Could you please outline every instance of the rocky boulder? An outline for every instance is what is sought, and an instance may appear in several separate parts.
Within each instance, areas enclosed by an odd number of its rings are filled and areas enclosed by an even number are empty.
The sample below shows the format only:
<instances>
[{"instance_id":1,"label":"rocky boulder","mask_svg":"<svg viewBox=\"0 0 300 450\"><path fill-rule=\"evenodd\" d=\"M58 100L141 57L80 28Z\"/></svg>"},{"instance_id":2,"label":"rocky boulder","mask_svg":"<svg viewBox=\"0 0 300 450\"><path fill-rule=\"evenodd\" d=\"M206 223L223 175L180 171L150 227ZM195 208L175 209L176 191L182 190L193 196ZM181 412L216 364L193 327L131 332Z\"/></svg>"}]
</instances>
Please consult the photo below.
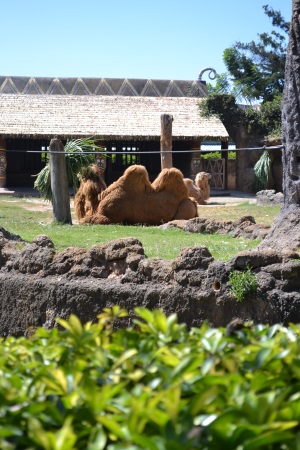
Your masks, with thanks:
<instances>
[{"instance_id":1,"label":"rocky boulder","mask_svg":"<svg viewBox=\"0 0 300 450\"><path fill-rule=\"evenodd\" d=\"M222 234L228 234L234 237L242 237L246 239L264 239L271 229L270 225L256 224L254 217L250 216L244 216L236 221L223 220L221 221L199 217L187 221L181 220L175 220L160 226L164 229L173 228L180 228L187 232L194 233L200 233L211 234L215 233Z\"/></svg>"},{"instance_id":2,"label":"rocky boulder","mask_svg":"<svg viewBox=\"0 0 300 450\"><path fill-rule=\"evenodd\" d=\"M300 253L300 205L298 206L291 206L283 208L280 213L275 219L273 223L270 231L267 235L265 239L260 243L258 247L261 251L269 249L272 249L280 252L288 250L295 251Z\"/></svg>"},{"instance_id":3,"label":"rocky boulder","mask_svg":"<svg viewBox=\"0 0 300 450\"><path fill-rule=\"evenodd\" d=\"M282 192L277 192L277 194L275 190L269 189L271 190L263 190L256 193L256 196L257 204L261 206L282 206L284 203L284 197Z\"/></svg>"}]
</instances>

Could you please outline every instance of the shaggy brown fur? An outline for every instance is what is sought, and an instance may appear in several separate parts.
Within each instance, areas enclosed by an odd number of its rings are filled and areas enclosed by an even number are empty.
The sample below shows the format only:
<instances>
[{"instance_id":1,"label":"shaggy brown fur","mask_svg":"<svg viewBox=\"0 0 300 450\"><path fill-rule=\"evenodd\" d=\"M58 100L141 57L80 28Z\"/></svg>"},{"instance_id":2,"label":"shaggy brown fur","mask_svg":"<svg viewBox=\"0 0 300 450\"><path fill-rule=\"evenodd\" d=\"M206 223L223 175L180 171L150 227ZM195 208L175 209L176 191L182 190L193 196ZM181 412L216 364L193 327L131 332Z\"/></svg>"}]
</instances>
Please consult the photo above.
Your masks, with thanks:
<instances>
[{"instance_id":1,"label":"shaggy brown fur","mask_svg":"<svg viewBox=\"0 0 300 450\"><path fill-rule=\"evenodd\" d=\"M184 178L184 182L189 192L189 196L193 199L200 205L205 205L210 196L210 188L209 181L211 178L211 174L204 172L200 172L196 175L195 182L188 178Z\"/></svg>"},{"instance_id":2,"label":"shaggy brown fur","mask_svg":"<svg viewBox=\"0 0 300 450\"><path fill-rule=\"evenodd\" d=\"M80 176L80 185L78 190L75 196L74 203L74 210L78 220L80 220L88 216L92 216L96 211L99 203L98 196L101 192L107 188L106 184L102 177L102 171L97 164L89 166L89 170L87 170L84 174Z\"/></svg>"},{"instance_id":3,"label":"shaggy brown fur","mask_svg":"<svg viewBox=\"0 0 300 450\"><path fill-rule=\"evenodd\" d=\"M184 198L188 197L188 191L183 180L183 176L182 172L178 169L174 168L168 169L163 169L155 180L153 181L152 186L156 192L165 190L170 191L175 191L177 196Z\"/></svg>"},{"instance_id":4,"label":"shaggy brown fur","mask_svg":"<svg viewBox=\"0 0 300 450\"><path fill-rule=\"evenodd\" d=\"M177 169L164 169L155 181L151 185L146 168L140 165L133 165L128 168L120 178L99 195L100 199L98 209L94 215L83 219L81 223L88 222L99 224L110 224L114 223L159 225L166 222L176 219L189 219L197 216L197 207L194 202L189 199L187 189L184 184L182 173Z\"/></svg>"},{"instance_id":5,"label":"shaggy brown fur","mask_svg":"<svg viewBox=\"0 0 300 450\"><path fill-rule=\"evenodd\" d=\"M193 180L188 178L184 178L184 182L188 190L188 193L189 197L193 199L198 203L199 202L197 201L202 199L202 195L200 189L194 184Z\"/></svg>"}]
</instances>

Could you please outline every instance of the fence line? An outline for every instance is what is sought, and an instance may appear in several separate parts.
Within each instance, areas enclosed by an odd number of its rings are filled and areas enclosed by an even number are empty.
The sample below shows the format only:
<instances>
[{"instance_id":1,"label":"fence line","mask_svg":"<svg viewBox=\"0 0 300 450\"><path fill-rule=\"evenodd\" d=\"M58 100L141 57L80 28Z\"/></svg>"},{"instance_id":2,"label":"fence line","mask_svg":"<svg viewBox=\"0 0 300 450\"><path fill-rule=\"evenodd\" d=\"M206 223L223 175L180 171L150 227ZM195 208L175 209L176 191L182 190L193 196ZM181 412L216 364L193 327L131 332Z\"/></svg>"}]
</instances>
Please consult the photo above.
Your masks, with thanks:
<instances>
[{"instance_id":1,"label":"fence line","mask_svg":"<svg viewBox=\"0 0 300 450\"><path fill-rule=\"evenodd\" d=\"M164 153L203 153L226 152L249 151L265 150L269 150L284 149L284 145L279 145L277 146L268 146L249 148L226 149L206 150L201 149L195 150L172 150L164 151ZM137 154L155 154L159 155L162 153L159 151L114 151L108 151L102 150L104 151L80 152L75 152L65 153L66 156L80 154L93 154L97 155L98 154L105 155L128 154L132 155ZM44 150L16 150L6 149L7 153L11 152L22 153L44 153L48 154L53 153L58 153L54 151Z\"/></svg>"}]
</instances>

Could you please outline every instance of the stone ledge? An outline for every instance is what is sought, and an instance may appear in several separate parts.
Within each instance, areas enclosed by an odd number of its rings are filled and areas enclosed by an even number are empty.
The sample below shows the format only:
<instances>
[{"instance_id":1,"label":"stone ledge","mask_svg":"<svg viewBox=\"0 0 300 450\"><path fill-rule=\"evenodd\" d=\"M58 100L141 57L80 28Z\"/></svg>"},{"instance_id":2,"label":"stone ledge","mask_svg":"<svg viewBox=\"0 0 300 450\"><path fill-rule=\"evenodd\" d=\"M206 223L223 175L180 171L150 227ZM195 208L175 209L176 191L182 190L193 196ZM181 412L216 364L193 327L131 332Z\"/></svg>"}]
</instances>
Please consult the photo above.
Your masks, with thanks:
<instances>
[{"instance_id":1,"label":"stone ledge","mask_svg":"<svg viewBox=\"0 0 300 450\"><path fill-rule=\"evenodd\" d=\"M17 335L25 335L33 328L41 326L47 328L56 326L55 317L67 318L71 314L76 314L82 322L94 321L103 308L118 304L128 310L130 314L125 325L129 325L134 314L133 310L135 306L143 306L150 309L162 308L166 314L176 313L180 322L185 322L189 327L198 326L204 321L208 321L212 326L226 326L232 319L251 320L255 323L287 323L300 321L300 262L293 259L298 256L292 252L281 253L270 250L267 255L264 251L241 252L228 262L215 261L206 247L184 247L175 260L149 259L145 256L140 242L135 239L119 239L103 246L97 246L88 251L72 248L59 253L55 251L50 239L44 236L39 236L30 244L26 244L20 249L20 242L3 238L0 244L0 283L1 295L0 336ZM228 283L229 275L232 270L244 271L249 265L253 266L258 282L257 293L241 302L232 298Z\"/></svg>"}]
</instances>

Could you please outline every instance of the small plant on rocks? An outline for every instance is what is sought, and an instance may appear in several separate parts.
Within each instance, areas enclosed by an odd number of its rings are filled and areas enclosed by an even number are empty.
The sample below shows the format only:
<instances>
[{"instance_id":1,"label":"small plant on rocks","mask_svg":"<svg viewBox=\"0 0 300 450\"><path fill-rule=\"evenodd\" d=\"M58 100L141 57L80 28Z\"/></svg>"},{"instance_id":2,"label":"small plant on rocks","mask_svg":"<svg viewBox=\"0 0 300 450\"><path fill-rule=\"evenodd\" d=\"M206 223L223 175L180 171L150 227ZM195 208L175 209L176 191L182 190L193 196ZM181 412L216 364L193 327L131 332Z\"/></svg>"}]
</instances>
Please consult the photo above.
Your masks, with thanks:
<instances>
[{"instance_id":1,"label":"small plant on rocks","mask_svg":"<svg viewBox=\"0 0 300 450\"><path fill-rule=\"evenodd\" d=\"M229 280L228 284L229 284L232 296L236 298L237 300L242 301L246 299L250 295L255 293L257 288L257 281L256 274L252 272L251 268L248 268L245 272L240 272L235 270L230 273Z\"/></svg>"}]
</instances>

